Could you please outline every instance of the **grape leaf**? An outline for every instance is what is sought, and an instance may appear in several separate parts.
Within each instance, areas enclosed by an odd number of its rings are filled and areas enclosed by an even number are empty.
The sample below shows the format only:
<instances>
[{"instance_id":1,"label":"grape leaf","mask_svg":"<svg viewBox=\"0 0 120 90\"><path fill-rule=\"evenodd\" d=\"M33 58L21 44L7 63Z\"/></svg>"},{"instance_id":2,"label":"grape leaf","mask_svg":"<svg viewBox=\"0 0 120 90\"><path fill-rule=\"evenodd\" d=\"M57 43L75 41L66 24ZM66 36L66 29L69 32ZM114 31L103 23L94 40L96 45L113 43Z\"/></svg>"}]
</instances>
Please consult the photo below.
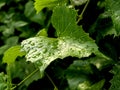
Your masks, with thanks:
<instances>
[{"instance_id":1,"label":"grape leaf","mask_svg":"<svg viewBox=\"0 0 120 90\"><path fill-rule=\"evenodd\" d=\"M24 40L21 44L23 52L24 51L27 53L26 56L27 61L30 61L36 64L40 69L41 75L43 75L44 71L49 64L56 59L59 58L63 59L64 58L69 56L81 58L83 57L87 57L94 53L98 55L102 55L98 50L98 48L94 41L90 38L88 34L87 34L83 31L82 27L77 26L75 19L77 14L75 10L68 8L65 6L59 6L54 9L52 17L52 23L56 30L58 38L51 38L43 36L36 37L30 38L26 40Z\"/></svg>"},{"instance_id":2,"label":"grape leaf","mask_svg":"<svg viewBox=\"0 0 120 90\"><path fill-rule=\"evenodd\" d=\"M66 76L69 86L70 90L101 90L102 86L103 87L105 80L100 80L102 81L96 82L94 85L93 82L95 80L91 80L91 75L94 74L95 70L93 68L92 64L90 64L88 60L82 61L84 60L77 60L73 62L74 63L70 65L66 71Z\"/></svg>"},{"instance_id":3,"label":"grape leaf","mask_svg":"<svg viewBox=\"0 0 120 90\"><path fill-rule=\"evenodd\" d=\"M97 57L93 57L86 60L90 60L88 61L95 66L97 66L95 67L99 70L105 69L104 68L112 65L113 64L113 60L112 59L108 59L101 57L95 56Z\"/></svg>"},{"instance_id":4,"label":"grape leaf","mask_svg":"<svg viewBox=\"0 0 120 90\"><path fill-rule=\"evenodd\" d=\"M70 65L66 71L66 76L70 89L71 90L77 90L77 87L81 86L80 83L81 85L82 83L82 87L84 83L85 87L84 89L87 90L85 89L89 88L90 83L89 80L90 79L89 74L92 74L93 73L90 63L86 61L78 60L80 61L76 60L78 61L74 61L73 64ZM78 90L84 90L82 88Z\"/></svg>"},{"instance_id":5,"label":"grape leaf","mask_svg":"<svg viewBox=\"0 0 120 90\"><path fill-rule=\"evenodd\" d=\"M120 88L120 65L115 65L112 70L111 72L114 74L113 79L109 82L111 82L111 85L109 90L119 90Z\"/></svg>"},{"instance_id":6,"label":"grape leaf","mask_svg":"<svg viewBox=\"0 0 120 90\"><path fill-rule=\"evenodd\" d=\"M20 49L22 47L18 46L14 46L10 48L4 53L3 59L3 63L5 63L10 64L14 62L18 56L23 57L21 56L25 55L25 52L21 52Z\"/></svg>"},{"instance_id":7,"label":"grape leaf","mask_svg":"<svg viewBox=\"0 0 120 90\"><path fill-rule=\"evenodd\" d=\"M120 11L119 7L120 5L120 1L118 0L106 0L106 6L108 10L111 14L111 16L113 23L115 30L116 28L117 35L120 35Z\"/></svg>"},{"instance_id":8,"label":"grape leaf","mask_svg":"<svg viewBox=\"0 0 120 90\"><path fill-rule=\"evenodd\" d=\"M84 31L80 25L79 27L76 23L77 11L76 11L73 9L69 8L65 6L59 6L55 8L54 7L52 18L51 20L53 25L56 30L57 34L58 37L69 38L74 42L74 41L82 44L85 43L87 44L83 46L86 46L84 47L91 49L89 48L93 49L91 53L93 53L98 54L103 56L98 50L98 48L93 39L89 37L89 34Z\"/></svg>"},{"instance_id":9,"label":"grape leaf","mask_svg":"<svg viewBox=\"0 0 120 90\"><path fill-rule=\"evenodd\" d=\"M79 27L76 23L76 21L77 11L76 11L73 9L69 8L65 6L60 7L59 5L58 7L54 8L52 18L52 23L55 29L56 29L57 35L59 37L64 37L68 36L77 40L80 42L84 41L82 42L87 41L85 42L89 41L94 43L94 41L90 38L88 34L84 32L84 29L83 31L81 26Z\"/></svg>"},{"instance_id":10,"label":"grape leaf","mask_svg":"<svg viewBox=\"0 0 120 90\"><path fill-rule=\"evenodd\" d=\"M47 7L51 8L49 7L54 7L55 6L59 3L65 0L35 0L35 4L34 2L35 6L35 8L37 12L37 13L41 11L43 8Z\"/></svg>"},{"instance_id":11,"label":"grape leaf","mask_svg":"<svg viewBox=\"0 0 120 90\"><path fill-rule=\"evenodd\" d=\"M117 33L113 25L113 23L111 19L111 15L110 17L111 14L107 11L103 13L99 15L99 16L96 21L95 21L93 25L92 24L90 30L89 28L89 32L92 36L92 34L97 32L99 34L95 36L97 37L95 38L101 38L98 36L100 36L104 37L108 35L112 35L117 36Z\"/></svg>"},{"instance_id":12,"label":"grape leaf","mask_svg":"<svg viewBox=\"0 0 120 90\"><path fill-rule=\"evenodd\" d=\"M23 50L27 52L27 53L26 57L27 61L35 62L37 63L40 62L38 66L40 66L40 70L42 73L44 69L54 60L58 58L61 58L62 59L68 56L79 57L79 58L84 57L88 57L94 50L93 51L94 47L95 46L91 46L89 49L89 44L91 43L84 43L82 44L78 43L78 42L66 37L66 38L50 38L42 36L38 37L30 38L26 40L25 39L22 43L22 46ZM37 60L39 62L36 62Z\"/></svg>"}]
</instances>

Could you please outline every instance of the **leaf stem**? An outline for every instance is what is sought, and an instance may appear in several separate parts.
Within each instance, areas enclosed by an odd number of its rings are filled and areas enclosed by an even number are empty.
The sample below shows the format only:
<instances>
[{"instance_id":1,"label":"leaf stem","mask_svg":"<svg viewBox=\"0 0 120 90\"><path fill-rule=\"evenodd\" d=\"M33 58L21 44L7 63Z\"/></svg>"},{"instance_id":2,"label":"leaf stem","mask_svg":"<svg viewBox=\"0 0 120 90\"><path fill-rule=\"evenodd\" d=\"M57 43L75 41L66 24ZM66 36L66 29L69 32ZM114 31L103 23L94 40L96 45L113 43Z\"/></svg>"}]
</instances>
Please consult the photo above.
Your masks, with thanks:
<instances>
[{"instance_id":1,"label":"leaf stem","mask_svg":"<svg viewBox=\"0 0 120 90\"><path fill-rule=\"evenodd\" d=\"M7 66L7 70L8 80L7 78L8 89L11 90L12 85L11 80L12 82L11 75L11 65L9 63Z\"/></svg>"},{"instance_id":2,"label":"leaf stem","mask_svg":"<svg viewBox=\"0 0 120 90\"><path fill-rule=\"evenodd\" d=\"M54 90L58 90L57 86L55 84L49 75L45 72L46 75L54 87Z\"/></svg>"},{"instance_id":3,"label":"leaf stem","mask_svg":"<svg viewBox=\"0 0 120 90\"><path fill-rule=\"evenodd\" d=\"M83 19L83 15L90 1L91 0L88 0L83 9L81 13L78 17L79 17L77 21L77 23L81 20Z\"/></svg>"},{"instance_id":4,"label":"leaf stem","mask_svg":"<svg viewBox=\"0 0 120 90\"><path fill-rule=\"evenodd\" d=\"M24 79L22 81L12 88L12 90L21 85L22 84L32 76L40 69L38 68L36 69Z\"/></svg>"}]
</instances>

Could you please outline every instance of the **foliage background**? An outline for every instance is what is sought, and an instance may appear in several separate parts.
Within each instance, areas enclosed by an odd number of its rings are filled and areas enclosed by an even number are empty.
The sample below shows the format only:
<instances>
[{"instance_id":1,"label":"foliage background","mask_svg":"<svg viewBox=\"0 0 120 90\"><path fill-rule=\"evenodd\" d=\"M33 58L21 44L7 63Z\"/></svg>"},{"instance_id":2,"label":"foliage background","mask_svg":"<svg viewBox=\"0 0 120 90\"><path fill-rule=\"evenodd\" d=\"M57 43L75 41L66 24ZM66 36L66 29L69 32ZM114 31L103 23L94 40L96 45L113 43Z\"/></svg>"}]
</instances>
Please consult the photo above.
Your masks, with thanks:
<instances>
[{"instance_id":1,"label":"foliage background","mask_svg":"<svg viewBox=\"0 0 120 90\"><path fill-rule=\"evenodd\" d=\"M44 27L44 26L47 21L47 12L41 12L38 14L36 14L36 12L34 8L33 1L31 0L0 0L0 72L8 73L6 71L6 64L3 64L2 61L3 55L5 51L9 48L13 46L18 45L22 42L21 41L25 39L36 35L39 30ZM16 84L17 84L32 72L35 68L32 64L26 63L24 58L18 58L15 63L11 66L11 70L12 74L11 76L12 78L12 82ZM38 75L36 73L36 75L32 77L20 87L15 90L31 90L33 89L32 86L34 86L34 89L40 86L38 85L41 83L41 85L43 88L47 88L44 86L44 82L43 85L41 82L38 81L35 82L28 87L32 81L36 79L38 79ZM5 90L4 88L0 87L0 90ZM32 80L32 78L34 78L33 80ZM0 85L1 86L3 86L4 85ZM38 82L38 84L36 83Z\"/></svg>"},{"instance_id":2,"label":"foliage background","mask_svg":"<svg viewBox=\"0 0 120 90\"><path fill-rule=\"evenodd\" d=\"M55 89L51 82L47 75L48 74L52 80L56 85L59 90L89 90L87 87L89 87L93 90L115 90L119 89L120 79L119 75L120 75L119 67L120 53L120 43L119 30L120 32L119 25L119 20L118 16L120 16L118 12L119 12L119 8L120 2L116 0L110 0L96 0L90 0L90 1L83 15L83 19L78 23L78 25L82 25L83 30L87 33L89 33L89 35L95 42L98 46L100 51L108 57L111 58L111 61L106 61L105 59L97 57L93 54L91 56L79 59L80 58L74 57L67 57L62 60L58 59L54 61L49 65L45 71L47 74L41 79L38 71L31 77L24 82L23 84L16 88L14 89L17 90L51 90ZM0 77L1 75L0 81L3 84L0 84L0 90L5 90L6 86L5 80L6 82L7 66L6 64L2 62L3 56L6 50L13 46L18 45L25 39L32 37L34 37L40 31L44 29L48 32L48 37L56 37L56 33L55 30L50 21L51 16L53 12L52 12L51 8L45 8L37 14L34 8L34 1L30 0L1 0L0 3L0 73L1 71ZM10 67L12 83L17 84L34 71L36 67L35 67L33 63L27 62L26 62L24 57L18 57L16 60ZM80 14L84 8L85 4L83 2L83 4L79 6L75 6L75 9L78 10L78 14ZM98 63L102 66L99 68L95 67L96 63ZM86 89L80 88L81 86L79 85L86 85ZM84 84L78 84L82 82ZM77 70L76 68L79 66ZM70 4L70 2L67 3Z\"/></svg>"}]
</instances>

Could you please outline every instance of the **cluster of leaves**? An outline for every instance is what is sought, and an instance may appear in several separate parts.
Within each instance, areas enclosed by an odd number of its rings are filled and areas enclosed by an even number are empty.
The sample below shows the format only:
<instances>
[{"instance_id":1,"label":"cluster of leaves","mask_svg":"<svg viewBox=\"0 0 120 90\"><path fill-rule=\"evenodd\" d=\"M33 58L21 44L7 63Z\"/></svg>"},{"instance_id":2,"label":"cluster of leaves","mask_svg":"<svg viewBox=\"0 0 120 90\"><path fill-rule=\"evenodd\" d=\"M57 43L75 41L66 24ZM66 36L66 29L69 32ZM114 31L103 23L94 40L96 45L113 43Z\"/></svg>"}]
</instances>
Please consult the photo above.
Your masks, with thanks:
<instances>
[{"instance_id":1,"label":"cluster of leaves","mask_svg":"<svg viewBox=\"0 0 120 90\"><path fill-rule=\"evenodd\" d=\"M23 1L25 0L0 0L0 73L0 90L10 90L15 87L19 90L23 90L28 88L27 87L35 80L38 80L39 78L39 71L28 80L24 82L24 84L17 88L17 85L13 85L12 83L17 84L32 72L35 70L35 66L31 63L29 63L25 62L25 58L21 57L26 54L25 53L21 53L20 50L20 44L22 40L30 37L36 35L36 34L44 25L46 18L46 14L42 11L37 14L34 8L33 1L31 0ZM23 87L24 85L24 89ZM6 63L8 64L5 64Z\"/></svg>"},{"instance_id":2,"label":"cluster of leaves","mask_svg":"<svg viewBox=\"0 0 120 90\"><path fill-rule=\"evenodd\" d=\"M7 50L4 54L3 59L3 63L7 63L7 75L6 81L2 81L3 78L6 77L2 72L1 75L2 75L1 82L6 87L0 87L0 88L4 88L13 89L19 86L23 83L27 86L33 81L44 77L44 78L48 77L49 81L53 84L55 90L102 90L104 89L117 90L120 88L119 83L120 85L120 76L119 78L120 73L119 69L120 67L119 62L120 56L119 52L120 46L119 40L120 31L119 25L120 17L119 10L120 1L116 0L99 0L97 1L91 0L35 0L34 6L38 14L35 14L35 10L34 10L32 1L30 1L25 5L24 18L16 19L15 17L7 23L6 22L2 22L1 30L3 37L9 37L16 31L20 31L22 34L19 35L18 40L20 37L29 38L22 41L21 46L15 46ZM26 21L26 17L30 19L31 23L34 22L39 24L43 28L35 35L30 33L32 33L30 29L27 33L29 36L26 37L24 30L28 29L30 24ZM15 74L16 68L20 70L21 67L29 72L30 75L24 79L25 75L21 78L19 75ZM12 79L16 77L16 76L24 80L13 87L11 78ZM19 57L23 57L25 54L26 61L30 61L30 65L25 62L23 58L22 61L14 61ZM3 1L0 7L3 7L8 2ZM10 31L11 33L6 34L6 30ZM28 69L32 66L32 71ZM21 63L25 63L22 67ZM13 13L10 18L14 16ZM14 8L13 11L9 10L14 13ZM20 2L19 0L15 2ZM9 30L7 28L10 26ZM4 31L2 30L4 26ZM24 88L22 87L17 89ZM33 72L30 74L31 71Z\"/></svg>"}]
</instances>

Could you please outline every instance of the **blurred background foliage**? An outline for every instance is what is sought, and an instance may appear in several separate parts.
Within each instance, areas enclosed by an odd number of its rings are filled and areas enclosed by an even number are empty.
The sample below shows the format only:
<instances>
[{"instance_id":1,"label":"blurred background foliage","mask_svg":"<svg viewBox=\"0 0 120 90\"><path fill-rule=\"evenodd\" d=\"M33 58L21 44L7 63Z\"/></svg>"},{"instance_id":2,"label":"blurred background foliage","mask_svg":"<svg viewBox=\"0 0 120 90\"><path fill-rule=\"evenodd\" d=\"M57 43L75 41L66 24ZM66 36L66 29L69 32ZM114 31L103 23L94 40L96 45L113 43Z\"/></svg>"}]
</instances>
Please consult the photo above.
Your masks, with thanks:
<instances>
[{"instance_id":1,"label":"blurred background foliage","mask_svg":"<svg viewBox=\"0 0 120 90\"><path fill-rule=\"evenodd\" d=\"M2 63L2 58L5 51L9 48L16 45L19 45L21 41L25 39L36 35L38 31L44 27L46 27L45 25L47 24L48 20L47 15L49 15L47 11L45 10L41 11L40 13L36 14L36 12L34 8L34 1L32 0L0 0L0 72L2 72L6 73L6 65ZM12 78L12 82L16 84L17 84L32 72L33 72L35 68L33 64L25 62L25 59L23 58L18 58L15 63L11 66L11 70L12 74L11 76ZM28 85L34 81L39 79L39 74L37 73L34 75L28 80L23 84L19 87L15 89L18 90L34 90L31 88L32 89L27 89ZM41 87L43 85L42 83ZM2 73L1 75L3 75Z\"/></svg>"},{"instance_id":2,"label":"blurred background foliage","mask_svg":"<svg viewBox=\"0 0 120 90\"><path fill-rule=\"evenodd\" d=\"M1 43L0 44L1 48L0 46L0 55L2 55L5 50L12 46L17 44L22 40L29 37L34 36L36 33L37 32L43 27L44 27L45 23L46 15L45 13L41 11L40 13L36 14L36 13L33 6L33 1L29 0L26 1L22 0L1 0L0 3L0 37L1 35L0 39Z\"/></svg>"}]
</instances>

